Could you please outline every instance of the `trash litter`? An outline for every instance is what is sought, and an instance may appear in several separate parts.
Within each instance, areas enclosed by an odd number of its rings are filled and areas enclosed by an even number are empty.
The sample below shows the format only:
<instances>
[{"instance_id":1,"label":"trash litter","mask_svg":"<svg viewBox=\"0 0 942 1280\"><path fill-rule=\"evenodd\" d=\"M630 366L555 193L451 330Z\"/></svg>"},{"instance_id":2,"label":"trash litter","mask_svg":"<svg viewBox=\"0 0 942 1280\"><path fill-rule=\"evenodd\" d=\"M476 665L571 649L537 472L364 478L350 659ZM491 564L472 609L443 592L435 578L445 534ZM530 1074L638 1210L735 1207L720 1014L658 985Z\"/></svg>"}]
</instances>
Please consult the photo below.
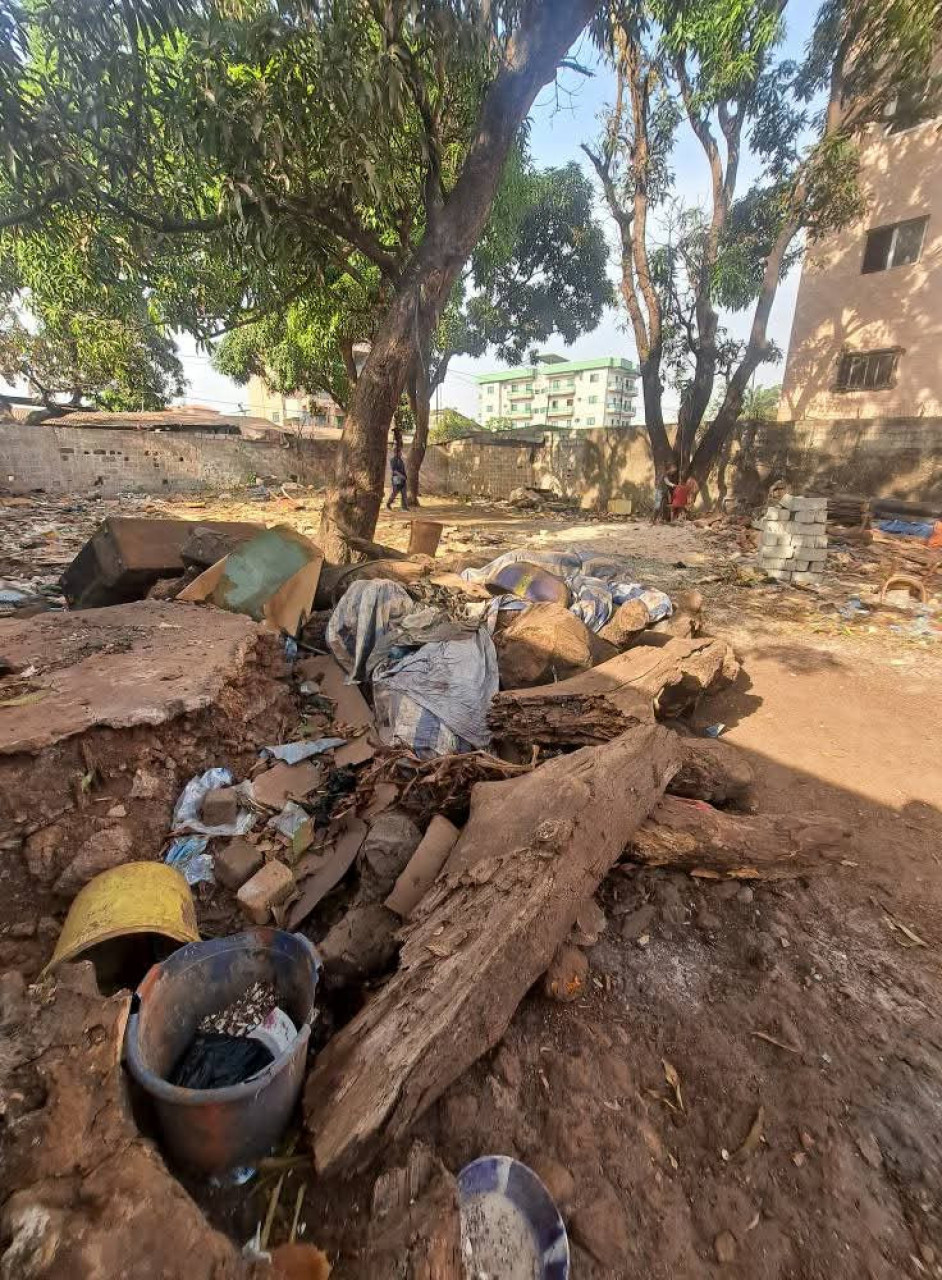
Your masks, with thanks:
<instances>
[{"instance_id":1,"label":"trash litter","mask_svg":"<svg viewBox=\"0 0 942 1280\"><path fill-rule=\"evenodd\" d=\"M230 770L221 767L210 769L190 780L177 800L173 813L172 830L176 832L187 831L209 836L222 836L243 835L255 825L256 815L249 809L241 810L234 823L210 827L201 822L200 817L204 798L211 791L231 786L234 780Z\"/></svg>"},{"instance_id":2,"label":"trash litter","mask_svg":"<svg viewBox=\"0 0 942 1280\"><path fill-rule=\"evenodd\" d=\"M635 582L632 567L627 560L614 557L605 557L590 549L575 548L565 552L538 552L530 550L516 550L507 552L480 569L465 569L460 576L468 582L483 582L489 585L505 581L503 570L524 561L527 570L537 569L561 579L571 594L571 599L562 601L596 633L610 621L616 607L630 600L641 599L648 608L652 624L670 616L672 609L670 598L662 591ZM526 571L522 571L520 581L526 580ZM501 608L506 607L510 602L501 601Z\"/></svg>"},{"instance_id":3,"label":"trash litter","mask_svg":"<svg viewBox=\"0 0 942 1280\"><path fill-rule=\"evenodd\" d=\"M252 1164L269 1153L280 1138L294 1108L304 1076L321 961L306 938L270 927L187 946L150 970L137 990L137 1003L130 1016L125 1041L125 1057L132 1076L151 1097L165 1148L176 1160L207 1175ZM253 1080L231 1086L222 1108L210 1091L194 1094L171 1084L168 1078L192 1039L193 1029L206 1017L235 1004L254 983L273 985L277 1006L286 1012L299 1032L288 1048Z\"/></svg>"},{"instance_id":4,"label":"trash litter","mask_svg":"<svg viewBox=\"0 0 942 1280\"><path fill-rule=\"evenodd\" d=\"M479 1158L463 1168L457 1178L461 1226L461 1245L466 1274L475 1276L532 1277L536 1280L568 1280L570 1258L568 1238L560 1213L543 1183L529 1167L509 1157L492 1155Z\"/></svg>"},{"instance_id":5,"label":"trash litter","mask_svg":"<svg viewBox=\"0 0 942 1280\"><path fill-rule=\"evenodd\" d=\"M495 645L484 627L462 639L428 644L397 659L387 660L373 671L374 702L380 736L387 744L398 743L411 747L418 756L443 755L483 748L491 742L486 715L499 683Z\"/></svg>"},{"instance_id":6,"label":"trash litter","mask_svg":"<svg viewBox=\"0 0 942 1280\"><path fill-rule=\"evenodd\" d=\"M344 745L347 740L342 738L323 738L318 740L306 741L300 741L273 746L262 747L260 754L264 757L270 757L292 765L309 758Z\"/></svg>"},{"instance_id":7,"label":"trash litter","mask_svg":"<svg viewBox=\"0 0 942 1280\"><path fill-rule=\"evenodd\" d=\"M217 1032L198 1032L168 1077L170 1083L180 1088L206 1090L225 1088L248 1081L272 1062L275 1056L261 1040Z\"/></svg>"},{"instance_id":8,"label":"trash litter","mask_svg":"<svg viewBox=\"0 0 942 1280\"><path fill-rule=\"evenodd\" d=\"M851 620L861 614L866 614L870 612L868 608L864 606L859 596L851 596L838 610L838 614L846 620Z\"/></svg>"},{"instance_id":9,"label":"trash litter","mask_svg":"<svg viewBox=\"0 0 942 1280\"><path fill-rule=\"evenodd\" d=\"M532 603L554 603L568 606L570 602L570 591L564 579L526 560L518 560L502 566L486 576L484 580L488 587L519 596Z\"/></svg>"},{"instance_id":10,"label":"trash litter","mask_svg":"<svg viewBox=\"0 0 942 1280\"><path fill-rule=\"evenodd\" d=\"M935 526L935 521L914 521L902 519L881 519L874 522L877 528L882 532L898 536L928 540L932 537Z\"/></svg>"},{"instance_id":11,"label":"trash litter","mask_svg":"<svg viewBox=\"0 0 942 1280\"><path fill-rule=\"evenodd\" d=\"M324 556L315 544L291 527L280 525L260 532L213 565L180 592L176 599L186 602L210 602L221 608L245 614L294 638L311 613Z\"/></svg>"},{"instance_id":12,"label":"trash litter","mask_svg":"<svg viewBox=\"0 0 942 1280\"><path fill-rule=\"evenodd\" d=\"M246 1035L263 1021L266 1016L275 1008L277 1001L276 989L272 982L260 980L253 983L225 1007L203 1017L198 1024L198 1031L224 1033L232 1035Z\"/></svg>"},{"instance_id":13,"label":"trash litter","mask_svg":"<svg viewBox=\"0 0 942 1280\"><path fill-rule=\"evenodd\" d=\"M299 805L293 801L288 801L282 810L269 821L267 826L285 837L292 841L297 833L309 819L308 813Z\"/></svg>"},{"instance_id":14,"label":"trash litter","mask_svg":"<svg viewBox=\"0 0 942 1280\"><path fill-rule=\"evenodd\" d=\"M703 731L704 736L715 739L719 738L726 726L722 722L706 726Z\"/></svg>"},{"instance_id":15,"label":"trash litter","mask_svg":"<svg viewBox=\"0 0 942 1280\"><path fill-rule=\"evenodd\" d=\"M288 1014L276 1005L249 1034L250 1038L260 1040L271 1052L275 1059L290 1047L297 1035L297 1029Z\"/></svg>"},{"instance_id":16,"label":"trash litter","mask_svg":"<svg viewBox=\"0 0 942 1280\"><path fill-rule=\"evenodd\" d=\"M64 962L75 960L93 947L115 940L143 934L156 935L177 944L199 942L195 908L189 886L180 871L161 862L143 861L125 863L100 873L81 889L72 901L52 957L43 972L48 972Z\"/></svg>"},{"instance_id":17,"label":"trash litter","mask_svg":"<svg viewBox=\"0 0 942 1280\"><path fill-rule=\"evenodd\" d=\"M336 659L354 681L362 681L370 675L370 659L374 649L395 621L416 609L415 603L402 586L384 579L355 581L346 590L331 615L326 632L327 641Z\"/></svg>"},{"instance_id":18,"label":"trash litter","mask_svg":"<svg viewBox=\"0 0 942 1280\"><path fill-rule=\"evenodd\" d=\"M214 882L214 858L205 852L210 837L191 835L178 838L171 845L164 860L165 864L169 865L181 872L190 886L200 882Z\"/></svg>"}]
</instances>

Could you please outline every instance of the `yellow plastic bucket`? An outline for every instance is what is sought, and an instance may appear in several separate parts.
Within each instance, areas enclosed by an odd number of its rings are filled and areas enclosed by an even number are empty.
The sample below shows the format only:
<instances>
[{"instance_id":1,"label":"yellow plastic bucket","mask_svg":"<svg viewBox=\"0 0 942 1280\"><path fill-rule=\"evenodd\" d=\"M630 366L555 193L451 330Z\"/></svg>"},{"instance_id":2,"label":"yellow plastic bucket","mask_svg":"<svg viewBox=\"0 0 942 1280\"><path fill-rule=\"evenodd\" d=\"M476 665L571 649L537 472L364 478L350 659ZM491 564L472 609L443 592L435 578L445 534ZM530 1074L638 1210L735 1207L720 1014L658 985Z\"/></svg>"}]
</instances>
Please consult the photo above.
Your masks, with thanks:
<instances>
[{"instance_id":1,"label":"yellow plastic bucket","mask_svg":"<svg viewBox=\"0 0 942 1280\"><path fill-rule=\"evenodd\" d=\"M146 861L126 863L99 874L78 893L72 903L52 957L43 972L47 972L60 964L74 959L95 945L117 938L140 934L158 934L182 944L199 941L195 909L189 885L178 870L163 863Z\"/></svg>"}]
</instances>

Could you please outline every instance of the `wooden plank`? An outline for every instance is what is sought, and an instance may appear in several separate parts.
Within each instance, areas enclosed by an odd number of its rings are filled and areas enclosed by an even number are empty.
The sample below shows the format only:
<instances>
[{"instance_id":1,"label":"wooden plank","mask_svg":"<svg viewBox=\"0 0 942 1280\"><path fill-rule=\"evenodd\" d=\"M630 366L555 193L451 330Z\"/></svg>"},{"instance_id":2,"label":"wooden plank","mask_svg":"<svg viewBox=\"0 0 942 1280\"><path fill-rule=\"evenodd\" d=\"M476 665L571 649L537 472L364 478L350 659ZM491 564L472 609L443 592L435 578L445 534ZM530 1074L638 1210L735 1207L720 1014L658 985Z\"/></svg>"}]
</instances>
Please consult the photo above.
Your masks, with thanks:
<instances>
[{"instance_id":1,"label":"wooden plank","mask_svg":"<svg viewBox=\"0 0 942 1280\"><path fill-rule=\"evenodd\" d=\"M443 870L404 931L399 970L318 1057L305 1089L305 1120L319 1172L347 1167L369 1157L379 1140L395 1140L473 1062L500 1040L526 991L547 968L585 900L591 896L677 769L680 757L677 736L656 725L638 725L610 743L561 756L518 778L474 786L469 820Z\"/></svg>"}]
</instances>

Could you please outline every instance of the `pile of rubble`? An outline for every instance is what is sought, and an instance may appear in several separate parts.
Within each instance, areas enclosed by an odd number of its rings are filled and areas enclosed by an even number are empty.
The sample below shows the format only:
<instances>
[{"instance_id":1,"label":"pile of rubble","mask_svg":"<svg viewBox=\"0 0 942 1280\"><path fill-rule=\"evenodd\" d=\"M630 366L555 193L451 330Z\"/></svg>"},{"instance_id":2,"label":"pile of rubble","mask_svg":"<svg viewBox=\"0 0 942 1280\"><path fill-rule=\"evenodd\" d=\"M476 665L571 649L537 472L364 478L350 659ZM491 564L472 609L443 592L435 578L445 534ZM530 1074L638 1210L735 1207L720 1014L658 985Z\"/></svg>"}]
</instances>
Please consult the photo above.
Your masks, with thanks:
<instances>
[{"instance_id":1,"label":"pile of rubble","mask_svg":"<svg viewBox=\"0 0 942 1280\"><path fill-rule=\"evenodd\" d=\"M187 878L201 936L219 938L268 923L307 935L324 966L303 1097L303 1137L320 1175L344 1175L399 1138L465 1069L500 1040L521 1000L538 980L553 999L573 999L588 980L586 949L606 924L592 897L614 864L672 867L716 879L803 875L844 839L831 823L744 812L752 773L728 744L691 735L686 720L704 692L733 681L739 666L725 641L703 635L700 598L676 600L633 580L629 565L591 552L509 553L486 565L442 572L430 558L382 558L347 570L326 564L314 544L287 528L147 529L112 520L97 533L65 576L76 611L0 623L0 831L6 892L0 912L0 962L32 980L53 959L52 972L26 994L21 976L6 983L0 1020L19 1027L44 1011L1 1082L5 1275L97 1274L90 1258L133 1257L182 1196L185 1232L155 1247L167 1274L250 1275L267 1255L274 1209L250 1263L207 1226L199 1243L199 1216L137 1130L119 1057L128 1000L102 998L67 974L56 988L55 936L77 893L126 863L160 858ZM396 1176L411 1194L376 1192L372 1260L391 1254L459 1276L455 1180L427 1153L414 1151ZM80 1083L70 1048L52 1090L38 1087L59 1016L75 1006L90 1082ZM92 1227L84 1222L91 1180L111 1207ZM131 1212L127 1190L137 1168L152 1191ZM171 578L177 598L129 600ZM101 1155L101 1107L108 1108L108 1141L125 1163ZM114 940L106 919L97 919L95 941ZM187 1272L179 1251L200 1253L199 1268Z\"/></svg>"}]
</instances>

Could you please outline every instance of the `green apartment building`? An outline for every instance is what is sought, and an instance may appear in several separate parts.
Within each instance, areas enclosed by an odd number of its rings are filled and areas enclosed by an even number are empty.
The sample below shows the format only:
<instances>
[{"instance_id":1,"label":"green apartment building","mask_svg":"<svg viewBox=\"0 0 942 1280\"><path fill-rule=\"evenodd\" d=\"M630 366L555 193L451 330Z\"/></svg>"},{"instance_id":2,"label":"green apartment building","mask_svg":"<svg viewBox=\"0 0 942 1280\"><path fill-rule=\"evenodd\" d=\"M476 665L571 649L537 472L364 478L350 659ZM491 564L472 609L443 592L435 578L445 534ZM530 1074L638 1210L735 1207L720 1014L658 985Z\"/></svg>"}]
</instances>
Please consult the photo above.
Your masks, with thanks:
<instances>
[{"instance_id":1,"label":"green apartment building","mask_svg":"<svg viewBox=\"0 0 942 1280\"><path fill-rule=\"evenodd\" d=\"M540 426L560 430L585 430L602 427L621 427L630 425L634 416L637 370L628 360L616 357L605 357L593 360L567 361L557 355L539 355L535 364L507 371L479 375L479 420L485 427L491 418L509 419L515 427Z\"/></svg>"}]
</instances>

